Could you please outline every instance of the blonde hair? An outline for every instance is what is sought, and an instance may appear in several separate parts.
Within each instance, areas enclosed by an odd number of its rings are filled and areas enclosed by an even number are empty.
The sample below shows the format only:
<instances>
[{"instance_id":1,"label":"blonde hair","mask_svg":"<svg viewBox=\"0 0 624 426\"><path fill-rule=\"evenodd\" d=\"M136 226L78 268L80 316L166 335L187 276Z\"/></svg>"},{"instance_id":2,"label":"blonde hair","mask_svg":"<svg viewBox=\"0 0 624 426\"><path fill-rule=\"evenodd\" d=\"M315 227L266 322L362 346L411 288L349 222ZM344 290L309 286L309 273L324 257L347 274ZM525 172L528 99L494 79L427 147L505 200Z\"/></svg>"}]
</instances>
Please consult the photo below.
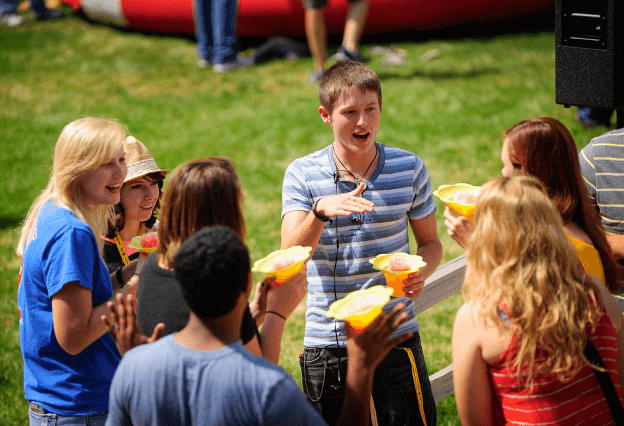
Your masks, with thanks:
<instances>
[{"instance_id":1,"label":"blonde hair","mask_svg":"<svg viewBox=\"0 0 624 426\"><path fill-rule=\"evenodd\" d=\"M52 174L47 186L30 208L23 225L17 249L17 254L22 256L32 227L41 208L46 202L52 202L66 208L72 212L81 220L90 226L94 233L101 254L103 241L99 236L105 233L107 223L112 213L112 206L102 205L87 211L83 205L83 191L80 186L79 179L84 173L95 170L109 162L115 153L122 147L126 136L126 132L119 123L107 119L87 117L68 123L63 129L57 141L55 148Z\"/></svg>"},{"instance_id":2,"label":"blonde hair","mask_svg":"<svg viewBox=\"0 0 624 426\"><path fill-rule=\"evenodd\" d=\"M483 319L489 319L501 328L511 327L517 343L517 354L513 364L520 384L532 388L534 378L541 373L553 375L562 381L570 380L585 364L590 365L583 352L587 339L587 332L593 330L601 317L602 300L599 291L591 280L586 280L575 251L564 231L562 219L555 206L546 193L546 188L538 179L529 176L497 177L484 187L478 199L473 221L474 229L468 244L467 257L468 263L463 290L465 299L474 301ZM506 323L499 315L501 307L509 318L510 323ZM536 360L537 348L544 351L545 357Z\"/></svg>"}]
</instances>

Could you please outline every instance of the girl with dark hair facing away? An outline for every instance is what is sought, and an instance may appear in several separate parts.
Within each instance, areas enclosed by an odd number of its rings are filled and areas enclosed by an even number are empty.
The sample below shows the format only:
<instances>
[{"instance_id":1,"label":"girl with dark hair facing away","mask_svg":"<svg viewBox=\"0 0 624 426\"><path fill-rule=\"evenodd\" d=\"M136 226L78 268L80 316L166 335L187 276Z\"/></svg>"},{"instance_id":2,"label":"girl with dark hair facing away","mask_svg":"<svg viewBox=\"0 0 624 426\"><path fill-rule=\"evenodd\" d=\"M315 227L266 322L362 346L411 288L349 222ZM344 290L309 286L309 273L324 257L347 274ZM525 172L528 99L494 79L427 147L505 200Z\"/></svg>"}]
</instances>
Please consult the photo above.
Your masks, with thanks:
<instances>
[{"instance_id":1,"label":"girl with dark hair facing away","mask_svg":"<svg viewBox=\"0 0 624 426\"><path fill-rule=\"evenodd\" d=\"M534 176L545 184L549 196L553 201L562 217L566 233L570 241L576 249L580 261L587 272L597 277L612 293L617 292L621 285L617 268L597 213L591 204L591 200L582 178L576 145L571 134L563 124L554 118L543 117L521 121L504 132L505 137L501 157L503 165L502 174L508 176L519 174ZM444 212L445 220L449 235L465 248L473 228L466 217L457 215L447 207Z\"/></svg>"},{"instance_id":2,"label":"girl with dark hair facing away","mask_svg":"<svg viewBox=\"0 0 624 426\"><path fill-rule=\"evenodd\" d=\"M473 220L474 231L468 241L466 255L468 260L463 292L466 301L458 311L453 330L454 385L458 412L464 425L546 425L614 425L614 416L584 350L589 341L595 347L608 372L607 379L613 383L617 400L621 405L624 374L624 332L621 313L613 298L599 282L582 270L564 229L561 215L547 195L544 185L535 178L527 176L499 177L484 186L477 203Z\"/></svg>"},{"instance_id":3,"label":"girl with dark hair facing away","mask_svg":"<svg viewBox=\"0 0 624 426\"><path fill-rule=\"evenodd\" d=\"M224 157L211 157L183 163L171 173L163 202L158 231L159 244L157 252L151 254L148 258L140 278L140 284L137 296L137 320L141 332L151 331L159 323L165 323L165 335L179 331L188 324L190 311L174 275L174 262L181 245L194 233L207 226L222 225L234 231L239 238L244 241L246 231L241 205L242 201L241 182L230 160ZM279 359L280 344L286 319L292 312L305 295L306 276L305 269L278 287L271 285L273 279L267 279L256 285L254 299L244 314L241 335L243 343L251 352L277 363ZM262 333L257 331L262 324Z\"/></svg>"}]
</instances>

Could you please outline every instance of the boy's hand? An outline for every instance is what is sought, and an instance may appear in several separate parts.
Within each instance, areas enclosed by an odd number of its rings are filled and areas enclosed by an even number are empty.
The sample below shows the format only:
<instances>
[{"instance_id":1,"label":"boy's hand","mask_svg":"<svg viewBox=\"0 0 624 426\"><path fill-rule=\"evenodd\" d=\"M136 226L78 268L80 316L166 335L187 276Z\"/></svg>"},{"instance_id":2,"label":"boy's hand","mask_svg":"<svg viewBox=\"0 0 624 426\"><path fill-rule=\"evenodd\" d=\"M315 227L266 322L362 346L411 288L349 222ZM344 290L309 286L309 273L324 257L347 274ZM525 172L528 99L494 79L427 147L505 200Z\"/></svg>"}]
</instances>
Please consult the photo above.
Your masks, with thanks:
<instances>
[{"instance_id":1,"label":"boy's hand","mask_svg":"<svg viewBox=\"0 0 624 426\"><path fill-rule=\"evenodd\" d=\"M466 248L468 240L473 231L471 223L466 217L459 215L452 210L445 204L445 209L443 214L445 218L444 224L448 227L447 231L450 237L456 241L461 247Z\"/></svg>"},{"instance_id":2,"label":"boy's hand","mask_svg":"<svg viewBox=\"0 0 624 426\"><path fill-rule=\"evenodd\" d=\"M107 330L115 340L122 355L126 352L134 347L142 344L151 343L157 340L162 336L165 327L165 323L159 323L154 329L152 336L148 338L140 333L137 322L134 309L134 297L131 293L125 297L120 293L116 293L116 304L108 300L107 305L113 322L106 316L102 315L101 320L107 325ZM113 328L116 323L117 327Z\"/></svg>"},{"instance_id":3,"label":"boy's hand","mask_svg":"<svg viewBox=\"0 0 624 426\"><path fill-rule=\"evenodd\" d=\"M317 212L324 216L328 217L349 216L353 213L373 212L375 204L365 198L359 197L366 187L366 185L363 181L356 189L348 193L329 196L320 199L317 205Z\"/></svg>"},{"instance_id":4,"label":"boy's hand","mask_svg":"<svg viewBox=\"0 0 624 426\"><path fill-rule=\"evenodd\" d=\"M407 279L403 283L403 291L405 292L405 296L412 299L419 297L422 292L424 288L425 282L425 277L420 270L409 274Z\"/></svg>"}]
</instances>

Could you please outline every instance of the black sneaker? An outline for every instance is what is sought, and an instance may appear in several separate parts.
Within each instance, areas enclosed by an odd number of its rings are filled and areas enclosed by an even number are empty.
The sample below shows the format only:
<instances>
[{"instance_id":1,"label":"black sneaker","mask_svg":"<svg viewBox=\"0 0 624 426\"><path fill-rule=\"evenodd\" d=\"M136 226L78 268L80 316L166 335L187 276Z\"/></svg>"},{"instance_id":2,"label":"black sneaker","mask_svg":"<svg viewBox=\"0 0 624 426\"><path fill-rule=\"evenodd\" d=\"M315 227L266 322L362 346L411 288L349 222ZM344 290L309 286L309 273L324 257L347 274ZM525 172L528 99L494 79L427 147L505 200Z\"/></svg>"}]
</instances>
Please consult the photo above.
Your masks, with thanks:
<instances>
[{"instance_id":1,"label":"black sneaker","mask_svg":"<svg viewBox=\"0 0 624 426\"><path fill-rule=\"evenodd\" d=\"M42 13L39 13L33 10L31 15L33 19L38 20L50 20L62 18L64 16L64 12L61 10L52 10L46 9L46 11Z\"/></svg>"}]
</instances>

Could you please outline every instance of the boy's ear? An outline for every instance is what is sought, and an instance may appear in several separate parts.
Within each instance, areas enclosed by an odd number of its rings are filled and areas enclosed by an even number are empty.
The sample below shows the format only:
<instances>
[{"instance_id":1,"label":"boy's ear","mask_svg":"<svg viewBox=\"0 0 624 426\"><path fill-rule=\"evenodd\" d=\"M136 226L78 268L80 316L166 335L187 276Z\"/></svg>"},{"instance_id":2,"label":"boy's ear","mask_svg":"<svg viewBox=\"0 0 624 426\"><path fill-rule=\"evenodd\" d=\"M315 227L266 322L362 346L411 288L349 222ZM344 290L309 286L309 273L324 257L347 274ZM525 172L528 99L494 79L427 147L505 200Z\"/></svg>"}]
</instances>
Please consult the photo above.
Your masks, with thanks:
<instances>
[{"instance_id":1,"label":"boy's ear","mask_svg":"<svg viewBox=\"0 0 624 426\"><path fill-rule=\"evenodd\" d=\"M318 110L321 117L324 123L331 126L331 117L329 113L323 106L319 106Z\"/></svg>"}]
</instances>

